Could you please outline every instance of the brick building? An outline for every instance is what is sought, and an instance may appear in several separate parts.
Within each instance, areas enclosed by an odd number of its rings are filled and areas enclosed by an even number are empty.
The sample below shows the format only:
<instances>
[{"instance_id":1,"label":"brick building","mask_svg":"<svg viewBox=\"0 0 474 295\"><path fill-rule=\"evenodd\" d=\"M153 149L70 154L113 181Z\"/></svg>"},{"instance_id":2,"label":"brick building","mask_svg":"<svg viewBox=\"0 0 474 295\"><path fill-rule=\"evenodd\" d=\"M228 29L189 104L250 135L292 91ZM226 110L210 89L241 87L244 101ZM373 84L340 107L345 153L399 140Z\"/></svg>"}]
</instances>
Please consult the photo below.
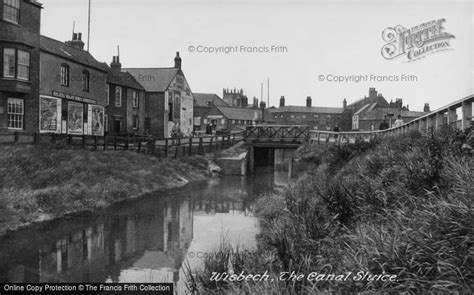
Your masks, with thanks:
<instances>
[{"instance_id":1,"label":"brick building","mask_svg":"<svg viewBox=\"0 0 474 295\"><path fill-rule=\"evenodd\" d=\"M186 136L191 135L193 128L193 115L194 101L192 92L183 72L181 68L182 60L178 51L175 60L175 65L171 68L128 68L122 70L130 72L135 78L144 88L146 93L145 95L146 111L145 128L146 132L158 137L170 137L172 129L175 124L179 124L181 132Z\"/></svg>"},{"instance_id":2,"label":"brick building","mask_svg":"<svg viewBox=\"0 0 474 295\"><path fill-rule=\"evenodd\" d=\"M280 100L280 104L278 108L270 108L269 110L271 118L276 124L287 125L308 125L311 129L320 130L333 130L336 124L340 124L344 112L344 108L326 107L312 107L312 97L307 97L306 102L306 106L285 106L285 98L283 95Z\"/></svg>"},{"instance_id":3,"label":"brick building","mask_svg":"<svg viewBox=\"0 0 474 295\"><path fill-rule=\"evenodd\" d=\"M234 90L230 89L223 89L223 99L229 106L233 107L244 108L248 107L248 97L244 94L243 89L238 90L234 88Z\"/></svg>"},{"instance_id":4,"label":"brick building","mask_svg":"<svg viewBox=\"0 0 474 295\"><path fill-rule=\"evenodd\" d=\"M72 40L64 43L41 35L40 70L40 106L39 131L43 133L57 133L77 135L87 134L92 135L104 135L105 114L104 107L106 103L106 82L108 69L107 65L99 62L88 52L84 50L84 44L81 33L74 33Z\"/></svg>"},{"instance_id":5,"label":"brick building","mask_svg":"<svg viewBox=\"0 0 474 295\"><path fill-rule=\"evenodd\" d=\"M144 89L141 85L130 73L122 71L119 56L114 56L113 61L110 66L107 78L107 100L105 121L106 131L110 134L117 134L126 133L131 134L136 133L141 134L145 134L145 93Z\"/></svg>"},{"instance_id":6,"label":"brick building","mask_svg":"<svg viewBox=\"0 0 474 295\"><path fill-rule=\"evenodd\" d=\"M3 68L0 80L0 132L9 131L26 131L33 132L38 130L38 111L40 56L40 36L41 14L42 5L34 0L4 0L0 5L0 48L1 52L0 57Z\"/></svg>"},{"instance_id":7,"label":"brick building","mask_svg":"<svg viewBox=\"0 0 474 295\"><path fill-rule=\"evenodd\" d=\"M385 120L391 126L399 114L404 122L408 122L421 116L429 112L430 111L429 104L425 104L423 112L419 111L410 111L408 105L404 106L401 98L395 99L397 100L388 102L380 92L379 94L375 88L369 88L369 97L365 96L364 98L360 99L349 105L347 107L352 113L352 130L357 131L363 131L378 130L381 123Z\"/></svg>"},{"instance_id":8,"label":"brick building","mask_svg":"<svg viewBox=\"0 0 474 295\"><path fill-rule=\"evenodd\" d=\"M194 99L194 131L203 131L208 123L207 115L211 109L215 106L222 107L222 106L226 107L230 106L216 94L202 93L193 93Z\"/></svg>"}]
</instances>

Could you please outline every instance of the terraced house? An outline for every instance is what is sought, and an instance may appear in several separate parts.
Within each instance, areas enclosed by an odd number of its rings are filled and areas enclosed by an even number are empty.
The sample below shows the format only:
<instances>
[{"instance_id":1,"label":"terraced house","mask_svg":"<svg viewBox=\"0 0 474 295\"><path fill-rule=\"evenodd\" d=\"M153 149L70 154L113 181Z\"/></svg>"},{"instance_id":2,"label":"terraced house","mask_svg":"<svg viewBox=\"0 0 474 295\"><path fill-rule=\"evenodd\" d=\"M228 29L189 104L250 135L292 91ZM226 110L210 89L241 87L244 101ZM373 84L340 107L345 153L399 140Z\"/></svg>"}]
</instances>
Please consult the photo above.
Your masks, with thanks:
<instances>
[{"instance_id":1,"label":"terraced house","mask_svg":"<svg viewBox=\"0 0 474 295\"><path fill-rule=\"evenodd\" d=\"M105 122L107 134L145 134L145 94L144 89L141 85L130 73L122 71L119 56L114 56L113 61L110 65L107 80L107 90L106 114Z\"/></svg>"},{"instance_id":2,"label":"terraced house","mask_svg":"<svg viewBox=\"0 0 474 295\"><path fill-rule=\"evenodd\" d=\"M42 5L34 0L3 0L0 5L0 58L3 69L0 78L0 132L17 132L28 131L33 132L38 130L38 111L40 55L40 29Z\"/></svg>"},{"instance_id":3,"label":"terraced house","mask_svg":"<svg viewBox=\"0 0 474 295\"><path fill-rule=\"evenodd\" d=\"M108 68L106 64L98 62L90 53L84 50L84 44L81 33L74 33L72 40L64 43L41 35L40 70L40 106L39 131L43 133L55 133L77 135L104 135L106 92Z\"/></svg>"}]
</instances>

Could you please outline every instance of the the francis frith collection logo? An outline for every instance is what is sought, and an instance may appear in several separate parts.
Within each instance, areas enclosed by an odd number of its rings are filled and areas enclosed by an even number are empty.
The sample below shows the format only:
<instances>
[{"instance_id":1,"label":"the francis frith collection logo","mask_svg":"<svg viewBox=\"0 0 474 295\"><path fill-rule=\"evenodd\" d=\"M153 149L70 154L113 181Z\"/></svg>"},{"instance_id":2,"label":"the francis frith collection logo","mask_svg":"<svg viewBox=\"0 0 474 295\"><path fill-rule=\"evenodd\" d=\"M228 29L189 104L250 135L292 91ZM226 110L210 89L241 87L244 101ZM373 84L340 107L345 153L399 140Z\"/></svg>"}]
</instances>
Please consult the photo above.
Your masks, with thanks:
<instances>
[{"instance_id":1,"label":"the francis frith collection logo","mask_svg":"<svg viewBox=\"0 0 474 295\"><path fill-rule=\"evenodd\" d=\"M388 60L397 59L401 59L408 62L417 60L425 57L430 54L445 50L452 49L450 42L451 39L456 37L452 34L446 32L444 27L445 19L436 19L407 29L400 25L386 28L382 33L382 38L386 43L382 48L381 53L384 58Z\"/></svg>"}]
</instances>

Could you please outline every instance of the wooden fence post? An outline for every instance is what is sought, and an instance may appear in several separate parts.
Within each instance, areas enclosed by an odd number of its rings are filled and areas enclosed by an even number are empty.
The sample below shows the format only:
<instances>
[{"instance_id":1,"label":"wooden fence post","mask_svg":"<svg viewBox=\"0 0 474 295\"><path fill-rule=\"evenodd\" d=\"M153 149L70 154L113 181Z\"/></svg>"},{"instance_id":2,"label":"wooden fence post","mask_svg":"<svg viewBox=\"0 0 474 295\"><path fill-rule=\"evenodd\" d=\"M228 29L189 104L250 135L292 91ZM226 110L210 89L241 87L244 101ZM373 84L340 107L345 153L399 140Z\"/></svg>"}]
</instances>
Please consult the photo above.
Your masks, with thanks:
<instances>
[{"instance_id":1,"label":"wooden fence post","mask_svg":"<svg viewBox=\"0 0 474 295\"><path fill-rule=\"evenodd\" d=\"M232 146L235 145L235 140L236 136L237 135L233 134Z\"/></svg>"},{"instance_id":2,"label":"wooden fence post","mask_svg":"<svg viewBox=\"0 0 474 295\"><path fill-rule=\"evenodd\" d=\"M209 149L209 153L212 152L212 148L213 142L214 137L212 137L210 138Z\"/></svg>"},{"instance_id":3,"label":"wooden fence post","mask_svg":"<svg viewBox=\"0 0 474 295\"><path fill-rule=\"evenodd\" d=\"M168 157L168 140L166 137L165 142L165 157Z\"/></svg>"},{"instance_id":4,"label":"wooden fence post","mask_svg":"<svg viewBox=\"0 0 474 295\"><path fill-rule=\"evenodd\" d=\"M115 134L114 139L114 150L117 150L117 137Z\"/></svg>"},{"instance_id":5,"label":"wooden fence post","mask_svg":"<svg viewBox=\"0 0 474 295\"><path fill-rule=\"evenodd\" d=\"M97 136L94 136L94 149L97 150L98 148Z\"/></svg>"},{"instance_id":6,"label":"wooden fence post","mask_svg":"<svg viewBox=\"0 0 474 295\"><path fill-rule=\"evenodd\" d=\"M200 137L199 139L198 154L202 154L204 153L203 146L203 137Z\"/></svg>"},{"instance_id":7,"label":"wooden fence post","mask_svg":"<svg viewBox=\"0 0 474 295\"><path fill-rule=\"evenodd\" d=\"M125 141L126 139L125 146L125 150L128 150L129 148L129 135L128 132L126 137Z\"/></svg>"},{"instance_id":8,"label":"wooden fence post","mask_svg":"<svg viewBox=\"0 0 474 295\"><path fill-rule=\"evenodd\" d=\"M103 139L104 140L103 145L103 150L106 151L107 149L107 135L104 134Z\"/></svg>"}]
</instances>

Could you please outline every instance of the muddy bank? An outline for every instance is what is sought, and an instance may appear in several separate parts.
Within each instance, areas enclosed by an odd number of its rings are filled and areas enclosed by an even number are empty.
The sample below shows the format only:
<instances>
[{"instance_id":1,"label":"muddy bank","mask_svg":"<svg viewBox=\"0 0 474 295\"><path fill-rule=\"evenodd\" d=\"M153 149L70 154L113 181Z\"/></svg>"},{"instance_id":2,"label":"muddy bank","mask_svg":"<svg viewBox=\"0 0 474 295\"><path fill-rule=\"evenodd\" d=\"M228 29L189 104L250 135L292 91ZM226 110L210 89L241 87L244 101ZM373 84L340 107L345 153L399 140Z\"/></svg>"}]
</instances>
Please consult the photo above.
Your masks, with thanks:
<instances>
[{"instance_id":1,"label":"muddy bank","mask_svg":"<svg viewBox=\"0 0 474 295\"><path fill-rule=\"evenodd\" d=\"M166 190L181 187L191 182L203 180L212 175L209 169L212 157L202 157L198 156L174 160L157 158L125 151L96 152L79 150L63 149L56 149L49 146L36 146L10 145L0 147L0 235L36 223L56 219L73 213L84 212L107 207L118 202L139 197L147 193L160 190Z\"/></svg>"}]
</instances>

